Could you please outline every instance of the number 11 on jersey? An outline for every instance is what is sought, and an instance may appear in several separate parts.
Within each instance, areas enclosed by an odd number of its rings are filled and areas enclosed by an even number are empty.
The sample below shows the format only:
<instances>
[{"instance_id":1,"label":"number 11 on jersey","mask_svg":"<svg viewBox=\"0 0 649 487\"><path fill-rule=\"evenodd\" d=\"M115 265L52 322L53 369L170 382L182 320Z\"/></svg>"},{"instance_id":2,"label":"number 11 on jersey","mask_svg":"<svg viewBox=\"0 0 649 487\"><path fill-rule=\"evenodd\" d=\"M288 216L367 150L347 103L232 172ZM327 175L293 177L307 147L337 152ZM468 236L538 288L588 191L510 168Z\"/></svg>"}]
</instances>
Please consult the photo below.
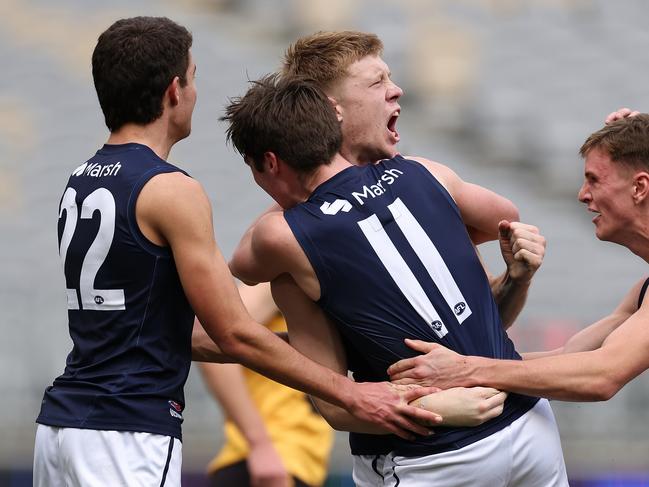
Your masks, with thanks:
<instances>
[{"instance_id":1,"label":"number 11 on jersey","mask_svg":"<svg viewBox=\"0 0 649 487\"><path fill-rule=\"evenodd\" d=\"M384 229L377 216L373 215L357 223L375 252L403 295L437 335L442 339L449 331L415 276ZM471 310L442 257L432 241L401 199L397 198L388 208L399 228L414 251L423 264L450 309L460 324L472 314Z\"/></svg>"}]
</instances>

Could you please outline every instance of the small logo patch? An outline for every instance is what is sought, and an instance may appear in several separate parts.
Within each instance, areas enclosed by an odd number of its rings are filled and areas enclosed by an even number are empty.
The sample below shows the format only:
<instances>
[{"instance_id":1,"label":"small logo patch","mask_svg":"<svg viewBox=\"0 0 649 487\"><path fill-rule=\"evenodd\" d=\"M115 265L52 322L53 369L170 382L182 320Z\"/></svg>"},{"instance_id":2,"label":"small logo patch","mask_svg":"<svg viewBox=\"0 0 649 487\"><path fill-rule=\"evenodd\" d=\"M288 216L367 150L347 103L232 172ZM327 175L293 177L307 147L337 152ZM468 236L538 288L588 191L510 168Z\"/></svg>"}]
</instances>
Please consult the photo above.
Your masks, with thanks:
<instances>
[{"instance_id":1,"label":"small logo patch","mask_svg":"<svg viewBox=\"0 0 649 487\"><path fill-rule=\"evenodd\" d=\"M183 409L183 405L175 401L169 399L168 403L170 407L169 410L169 414L173 417L178 419L183 420L183 417L181 413Z\"/></svg>"},{"instance_id":2,"label":"small logo patch","mask_svg":"<svg viewBox=\"0 0 649 487\"><path fill-rule=\"evenodd\" d=\"M183 406L175 401L171 400L168 401L168 402L171 407L176 411L178 412L182 412L183 408Z\"/></svg>"},{"instance_id":3,"label":"small logo patch","mask_svg":"<svg viewBox=\"0 0 649 487\"><path fill-rule=\"evenodd\" d=\"M324 202L320 208L323 213L327 215L336 215L339 211L348 212L352 209L352 205L348 201L344 199L338 199L333 202L334 203Z\"/></svg>"},{"instance_id":4,"label":"small logo patch","mask_svg":"<svg viewBox=\"0 0 649 487\"><path fill-rule=\"evenodd\" d=\"M458 316L462 314L465 310L466 308L466 304L463 302L459 302L459 303L455 305L454 310L455 314Z\"/></svg>"},{"instance_id":5,"label":"small logo patch","mask_svg":"<svg viewBox=\"0 0 649 487\"><path fill-rule=\"evenodd\" d=\"M442 322L438 320L436 320L431 323L431 327L435 330L437 331L441 331L443 326Z\"/></svg>"}]
</instances>

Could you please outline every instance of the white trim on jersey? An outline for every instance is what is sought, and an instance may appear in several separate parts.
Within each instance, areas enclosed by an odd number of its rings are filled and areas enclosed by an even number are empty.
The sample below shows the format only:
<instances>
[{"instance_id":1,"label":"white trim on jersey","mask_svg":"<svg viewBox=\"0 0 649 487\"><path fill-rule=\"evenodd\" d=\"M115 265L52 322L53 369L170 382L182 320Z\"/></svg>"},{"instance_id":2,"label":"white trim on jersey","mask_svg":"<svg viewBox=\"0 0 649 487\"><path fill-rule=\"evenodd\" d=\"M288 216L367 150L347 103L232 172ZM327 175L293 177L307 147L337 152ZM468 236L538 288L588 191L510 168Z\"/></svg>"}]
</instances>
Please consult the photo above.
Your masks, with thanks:
<instances>
[{"instance_id":1,"label":"white trim on jersey","mask_svg":"<svg viewBox=\"0 0 649 487\"><path fill-rule=\"evenodd\" d=\"M403 294L417 312L441 339L449 332L439 315L412 271L398 251L381 224L377 216L375 214L357 223L384 266Z\"/></svg>"},{"instance_id":2,"label":"white trim on jersey","mask_svg":"<svg viewBox=\"0 0 649 487\"><path fill-rule=\"evenodd\" d=\"M127 432L55 427L39 424L37 428L34 452L33 487L103 487L107 486L150 487L181 487L181 469L182 443L173 437L141 432Z\"/></svg>"},{"instance_id":3,"label":"white trim on jersey","mask_svg":"<svg viewBox=\"0 0 649 487\"><path fill-rule=\"evenodd\" d=\"M397 198L388 208L392 214L397 224L428 272L450 309L456 317L460 324L472 314L471 310L451 273L435 245L400 198Z\"/></svg>"}]
</instances>

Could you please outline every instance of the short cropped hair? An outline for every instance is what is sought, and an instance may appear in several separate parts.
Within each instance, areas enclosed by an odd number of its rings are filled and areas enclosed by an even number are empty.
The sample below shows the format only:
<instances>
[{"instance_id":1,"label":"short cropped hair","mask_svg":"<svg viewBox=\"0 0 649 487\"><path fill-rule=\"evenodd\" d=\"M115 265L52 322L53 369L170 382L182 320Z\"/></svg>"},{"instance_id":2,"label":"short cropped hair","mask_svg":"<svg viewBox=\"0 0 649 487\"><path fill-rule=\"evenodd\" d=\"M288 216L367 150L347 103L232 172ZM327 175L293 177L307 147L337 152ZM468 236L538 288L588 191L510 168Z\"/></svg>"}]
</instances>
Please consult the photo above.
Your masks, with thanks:
<instances>
[{"instance_id":1,"label":"short cropped hair","mask_svg":"<svg viewBox=\"0 0 649 487\"><path fill-rule=\"evenodd\" d=\"M165 17L134 17L118 20L100 35L92 56L92 73L99 101L108 129L112 132L117 130L127 123L145 125L154 121L162 115L162 100L166 89L176 76L180 79L181 87L187 84L186 75L189 63L189 53L192 43L192 35L186 28Z\"/></svg>"},{"instance_id":2,"label":"short cropped hair","mask_svg":"<svg viewBox=\"0 0 649 487\"><path fill-rule=\"evenodd\" d=\"M272 152L298 172L303 174L311 172L321 165L328 164L341 147L342 133L334 108L325 94L312 80L297 77L281 78L276 73L251 82L252 85L243 97L231 99L221 120L229 123L226 133L227 139L244 158L248 164L252 163L258 171L263 171L263 157L265 152Z\"/></svg>"},{"instance_id":3,"label":"short cropped hair","mask_svg":"<svg viewBox=\"0 0 649 487\"><path fill-rule=\"evenodd\" d=\"M607 125L589 136L580 149L581 156L585 157L592 149L599 149L605 151L610 157L612 161L620 163L632 169L649 170L649 114L641 114L621 119Z\"/></svg>"},{"instance_id":4,"label":"short cropped hair","mask_svg":"<svg viewBox=\"0 0 649 487\"><path fill-rule=\"evenodd\" d=\"M347 68L353 63L366 56L374 55L381 56L383 49L383 42L374 34L355 31L321 31L314 34L300 38L288 48L285 54L281 71L282 75L286 77L295 76L307 77L315 81L321 88L325 90L345 76Z\"/></svg>"}]
</instances>

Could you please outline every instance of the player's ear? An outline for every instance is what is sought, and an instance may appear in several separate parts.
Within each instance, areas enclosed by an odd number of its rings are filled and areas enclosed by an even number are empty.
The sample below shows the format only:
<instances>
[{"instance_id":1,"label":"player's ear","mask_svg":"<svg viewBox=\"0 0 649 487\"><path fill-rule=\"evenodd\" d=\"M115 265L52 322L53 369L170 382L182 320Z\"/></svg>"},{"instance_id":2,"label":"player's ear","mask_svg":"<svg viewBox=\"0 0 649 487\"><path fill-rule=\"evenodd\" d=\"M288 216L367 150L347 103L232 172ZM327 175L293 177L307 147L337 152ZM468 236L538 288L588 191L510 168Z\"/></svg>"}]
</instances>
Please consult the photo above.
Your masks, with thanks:
<instances>
[{"instance_id":1,"label":"player's ear","mask_svg":"<svg viewBox=\"0 0 649 487\"><path fill-rule=\"evenodd\" d=\"M274 152L268 151L263 154L263 163L264 171L269 171L273 174L277 174L279 167L279 159Z\"/></svg>"},{"instance_id":2,"label":"player's ear","mask_svg":"<svg viewBox=\"0 0 649 487\"><path fill-rule=\"evenodd\" d=\"M175 76L172 81L169 85L166 91L166 95L168 96L171 106L176 106L180 101L180 80L178 76Z\"/></svg>"},{"instance_id":3,"label":"player's ear","mask_svg":"<svg viewBox=\"0 0 649 487\"><path fill-rule=\"evenodd\" d=\"M649 173L642 171L635 174L634 178L633 191L633 198L635 203L637 204L645 200L649 197Z\"/></svg>"},{"instance_id":4,"label":"player's ear","mask_svg":"<svg viewBox=\"0 0 649 487\"><path fill-rule=\"evenodd\" d=\"M328 99L334 108L338 121L341 122L343 120L341 108L340 106L334 97L328 95Z\"/></svg>"}]
</instances>

